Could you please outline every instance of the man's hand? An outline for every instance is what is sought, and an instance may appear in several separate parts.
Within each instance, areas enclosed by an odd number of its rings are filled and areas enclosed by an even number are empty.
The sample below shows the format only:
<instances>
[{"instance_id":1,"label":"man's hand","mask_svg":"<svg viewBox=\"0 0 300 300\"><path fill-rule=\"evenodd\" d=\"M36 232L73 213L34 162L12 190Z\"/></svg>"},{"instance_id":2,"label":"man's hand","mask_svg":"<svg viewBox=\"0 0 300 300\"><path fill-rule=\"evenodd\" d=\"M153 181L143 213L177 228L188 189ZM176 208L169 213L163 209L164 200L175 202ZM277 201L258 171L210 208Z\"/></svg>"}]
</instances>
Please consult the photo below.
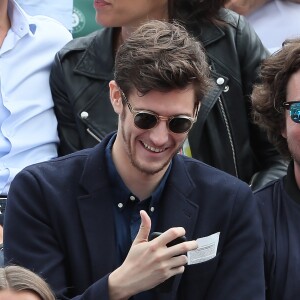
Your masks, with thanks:
<instances>
[{"instance_id":1,"label":"man's hand","mask_svg":"<svg viewBox=\"0 0 300 300\"><path fill-rule=\"evenodd\" d=\"M242 15L247 15L251 13L262 6L269 1L267 0L229 0L225 6L225 7L230 9ZM293 0L296 1L300 1L300 0Z\"/></svg>"},{"instance_id":2,"label":"man's hand","mask_svg":"<svg viewBox=\"0 0 300 300\"><path fill-rule=\"evenodd\" d=\"M184 242L168 248L166 245L173 240L178 237L185 235L185 231L183 227L172 228L163 233L152 241L148 241L148 237L151 229L151 220L145 211L141 211L141 225L138 233L124 262L120 267L110 274L109 279L109 291L111 300L118 300L127 299L140 292L148 290L163 282L172 276L183 273L187 260L186 253L197 248L197 241L192 241Z\"/></svg>"}]
</instances>

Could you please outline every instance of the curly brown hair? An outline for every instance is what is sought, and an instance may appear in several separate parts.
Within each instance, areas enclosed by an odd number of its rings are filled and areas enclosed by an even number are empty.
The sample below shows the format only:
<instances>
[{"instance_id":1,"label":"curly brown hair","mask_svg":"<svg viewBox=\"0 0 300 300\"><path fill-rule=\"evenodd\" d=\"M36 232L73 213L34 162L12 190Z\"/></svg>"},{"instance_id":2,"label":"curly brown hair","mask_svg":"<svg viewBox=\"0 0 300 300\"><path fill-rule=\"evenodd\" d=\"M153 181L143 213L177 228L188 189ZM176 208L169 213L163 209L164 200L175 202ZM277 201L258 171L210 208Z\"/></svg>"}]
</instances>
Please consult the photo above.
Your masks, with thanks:
<instances>
[{"instance_id":1,"label":"curly brown hair","mask_svg":"<svg viewBox=\"0 0 300 300\"><path fill-rule=\"evenodd\" d=\"M194 85L196 102L201 101L211 84L209 77L209 69L204 51L200 43L190 36L182 25L154 20L145 23L136 30L119 48L116 56L115 65L115 80L124 93L128 94L135 89L142 95L146 94L152 90L166 92L177 89L186 89L190 84Z\"/></svg>"},{"instance_id":2,"label":"curly brown hair","mask_svg":"<svg viewBox=\"0 0 300 300\"><path fill-rule=\"evenodd\" d=\"M260 76L261 82L255 85L252 93L253 121L266 131L269 139L283 156L288 159L291 159L291 157L286 139L282 137L281 133L285 126L285 110L281 105L286 101L287 91L287 85L291 76L300 69L300 38L290 39L285 41L282 48L266 59L261 65Z\"/></svg>"}]
</instances>

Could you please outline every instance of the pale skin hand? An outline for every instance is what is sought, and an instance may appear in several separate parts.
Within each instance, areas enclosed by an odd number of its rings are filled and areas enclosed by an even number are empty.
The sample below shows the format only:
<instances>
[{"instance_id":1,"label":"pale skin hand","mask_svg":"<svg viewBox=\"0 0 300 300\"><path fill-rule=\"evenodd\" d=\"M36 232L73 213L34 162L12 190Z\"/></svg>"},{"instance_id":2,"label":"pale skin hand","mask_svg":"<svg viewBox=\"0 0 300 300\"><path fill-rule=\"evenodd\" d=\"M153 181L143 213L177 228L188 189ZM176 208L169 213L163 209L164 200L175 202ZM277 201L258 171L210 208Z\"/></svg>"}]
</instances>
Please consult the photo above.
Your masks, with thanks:
<instances>
[{"instance_id":1,"label":"pale skin hand","mask_svg":"<svg viewBox=\"0 0 300 300\"><path fill-rule=\"evenodd\" d=\"M184 228L180 227L176 228L171 228L153 240L148 242L148 238L151 226L151 220L145 211L141 211L141 224L140 229L123 264L120 267L110 274L108 282L110 298L112 300L122 300L127 299L140 292L148 290L156 286L174 275L183 273L187 262L186 252L197 248L197 241L188 241L168 248L166 244L178 237L183 236L185 232Z\"/></svg>"}]
</instances>

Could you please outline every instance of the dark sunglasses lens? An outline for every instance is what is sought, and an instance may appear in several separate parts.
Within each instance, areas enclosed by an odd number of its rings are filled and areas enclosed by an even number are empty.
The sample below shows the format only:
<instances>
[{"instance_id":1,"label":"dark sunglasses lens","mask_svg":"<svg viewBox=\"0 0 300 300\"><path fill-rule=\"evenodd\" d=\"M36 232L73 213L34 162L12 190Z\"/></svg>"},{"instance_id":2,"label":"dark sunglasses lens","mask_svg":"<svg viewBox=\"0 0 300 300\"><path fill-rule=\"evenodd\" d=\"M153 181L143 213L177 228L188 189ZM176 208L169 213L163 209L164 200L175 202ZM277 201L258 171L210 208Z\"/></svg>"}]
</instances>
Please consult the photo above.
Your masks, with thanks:
<instances>
[{"instance_id":1,"label":"dark sunglasses lens","mask_svg":"<svg viewBox=\"0 0 300 300\"><path fill-rule=\"evenodd\" d=\"M172 132L177 133L184 133L188 131L191 127L192 125L192 121L189 119L181 117L174 117L174 118L170 120L169 124L169 128Z\"/></svg>"},{"instance_id":2,"label":"dark sunglasses lens","mask_svg":"<svg viewBox=\"0 0 300 300\"><path fill-rule=\"evenodd\" d=\"M297 123L300 123L300 103L293 103L292 105L291 103L290 110L290 115L292 120Z\"/></svg>"},{"instance_id":3,"label":"dark sunglasses lens","mask_svg":"<svg viewBox=\"0 0 300 300\"><path fill-rule=\"evenodd\" d=\"M148 113L145 113L141 112L136 115L134 119L134 122L137 127L141 129L150 129L156 126L157 122L158 122L157 118L153 115Z\"/></svg>"}]
</instances>

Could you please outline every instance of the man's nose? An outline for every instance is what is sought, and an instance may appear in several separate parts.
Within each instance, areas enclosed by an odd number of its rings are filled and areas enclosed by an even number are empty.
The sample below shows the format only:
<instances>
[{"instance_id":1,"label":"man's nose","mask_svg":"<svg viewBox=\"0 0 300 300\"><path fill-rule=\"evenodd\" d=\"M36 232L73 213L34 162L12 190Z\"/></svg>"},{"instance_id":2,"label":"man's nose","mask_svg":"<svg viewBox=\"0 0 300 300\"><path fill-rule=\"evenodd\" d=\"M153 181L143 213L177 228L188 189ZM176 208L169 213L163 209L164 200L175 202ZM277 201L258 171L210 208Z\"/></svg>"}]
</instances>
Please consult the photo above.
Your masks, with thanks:
<instances>
[{"instance_id":1,"label":"man's nose","mask_svg":"<svg viewBox=\"0 0 300 300\"><path fill-rule=\"evenodd\" d=\"M159 120L157 126L151 129L150 130L150 139L152 143L156 146L161 146L167 143L169 138L169 133L167 120Z\"/></svg>"}]
</instances>

